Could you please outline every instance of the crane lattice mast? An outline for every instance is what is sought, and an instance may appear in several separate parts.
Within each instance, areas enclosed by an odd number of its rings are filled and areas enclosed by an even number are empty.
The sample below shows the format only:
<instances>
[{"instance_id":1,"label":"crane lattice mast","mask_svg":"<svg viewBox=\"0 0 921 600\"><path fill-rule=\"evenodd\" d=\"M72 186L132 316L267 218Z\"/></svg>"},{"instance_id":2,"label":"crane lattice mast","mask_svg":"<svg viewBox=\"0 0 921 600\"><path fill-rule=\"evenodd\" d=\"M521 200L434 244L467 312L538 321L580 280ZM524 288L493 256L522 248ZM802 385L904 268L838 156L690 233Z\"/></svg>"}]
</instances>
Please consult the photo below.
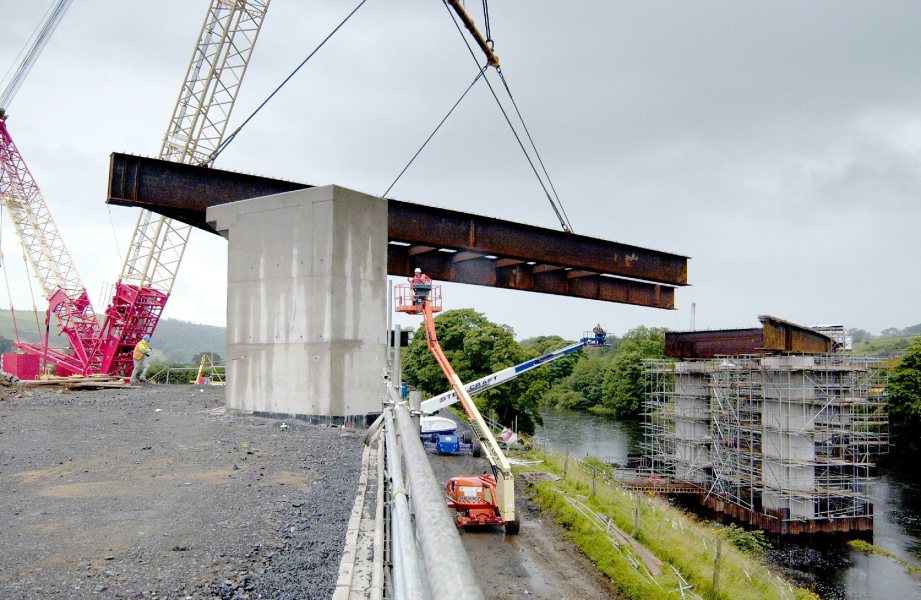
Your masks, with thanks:
<instances>
[{"instance_id":1,"label":"crane lattice mast","mask_svg":"<svg viewBox=\"0 0 921 600\"><path fill-rule=\"evenodd\" d=\"M6 123L9 106L71 4L73 0L59 0L49 12L48 16L0 97L0 198L7 209L24 249L24 254L39 283L42 294L48 301L73 349L73 355L53 349L47 351L48 357L57 364L77 373L90 373L98 363L98 359L94 361L94 349L98 343L101 330L87 293L40 189L8 131ZM16 347L33 354L45 354L46 346L33 343L17 343Z\"/></svg>"},{"instance_id":2,"label":"crane lattice mast","mask_svg":"<svg viewBox=\"0 0 921 600\"><path fill-rule=\"evenodd\" d=\"M181 163L203 165L209 163L223 136L270 0L212 0L160 153L160 158ZM192 227L143 209L140 214L115 292L106 314L103 371L111 374L128 372L132 365L130 352L141 337L153 333L173 286Z\"/></svg>"}]
</instances>

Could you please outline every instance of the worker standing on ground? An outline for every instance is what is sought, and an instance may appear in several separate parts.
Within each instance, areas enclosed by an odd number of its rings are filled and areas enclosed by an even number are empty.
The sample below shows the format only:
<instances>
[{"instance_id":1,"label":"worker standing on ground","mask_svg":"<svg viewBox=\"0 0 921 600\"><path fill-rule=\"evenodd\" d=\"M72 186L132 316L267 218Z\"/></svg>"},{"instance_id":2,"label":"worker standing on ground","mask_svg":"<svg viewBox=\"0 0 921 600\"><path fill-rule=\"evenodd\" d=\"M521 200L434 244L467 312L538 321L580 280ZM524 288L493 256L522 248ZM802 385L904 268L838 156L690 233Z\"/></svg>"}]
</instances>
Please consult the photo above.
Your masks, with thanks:
<instances>
[{"instance_id":1,"label":"worker standing on ground","mask_svg":"<svg viewBox=\"0 0 921 600\"><path fill-rule=\"evenodd\" d=\"M413 301L414 305L420 305L427 299L432 287L431 282L433 281L417 267L414 272L414 276L409 279L414 293L414 297Z\"/></svg>"},{"instance_id":2,"label":"worker standing on ground","mask_svg":"<svg viewBox=\"0 0 921 600\"><path fill-rule=\"evenodd\" d=\"M149 346L151 338L149 335L144 335L141 340L136 346L133 352L133 360L134 368L131 375L130 383L133 384L140 380L146 382L146 376L148 368L147 359L151 353Z\"/></svg>"}]
</instances>

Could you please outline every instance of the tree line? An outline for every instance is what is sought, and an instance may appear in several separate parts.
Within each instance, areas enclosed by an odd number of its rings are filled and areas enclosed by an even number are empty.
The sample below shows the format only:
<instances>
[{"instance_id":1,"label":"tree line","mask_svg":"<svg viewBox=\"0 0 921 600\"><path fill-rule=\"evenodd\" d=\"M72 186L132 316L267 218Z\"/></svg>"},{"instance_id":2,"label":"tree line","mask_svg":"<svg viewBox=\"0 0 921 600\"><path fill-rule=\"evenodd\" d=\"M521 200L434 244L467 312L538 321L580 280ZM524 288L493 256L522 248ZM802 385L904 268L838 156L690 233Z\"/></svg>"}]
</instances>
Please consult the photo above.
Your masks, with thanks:
<instances>
[{"instance_id":1,"label":"tree line","mask_svg":"<svg viewBox=\"0 0 921 600\"><path fill-rule=\"evenodd\" d=\"M637 327L620 338L608 335L611 347L583 349L475 397L481 411L493 411L500 422L511 425L517 419L519 431L532 435L537 425L543 425L539 410L542 405L602 412L624 417L635 416L641 410L644 388L643 359L664 357L664 329ZM512 328L490 322L485 315L470 309L445 311L435 319L436 333L444 353L462 381L468 382L575 343L558 336L541 336L516 342ZM424 329L415 332L404 355L402 371L404 381L430 396L447 391L450 386L428 349Z\"/></svg>"},{"instance_id":2,"label":"tree line","mask_svg":"<svg viewBox=\"0 0 921 600\"><path fill-rule=\"evenodd\" d=\"M622 418L636 417L642 409L645 384L643 359L664 358L665 329L640 327L631 330L621 338L609 335L610 347L583 349L474 397L481 411L493 411L500 423L511 424L517 419L519 431L533 435L536 426L543 424L539 409L548 406L603 413ZM443 350L462 381L468 382L574 343L558 336L539 336L516 342L512 328L489 321L484 314L468 309L445 311L435 319L436 331ZM890 429L894 441L902 448L921 448L921 338L908 347L906 354L891 364L889 372L889 401ZM449 385L427 347L424 330L420 328L413 336L403 358L403 380L429 396L448 391ZM910 336L915 328L907 328Z\"/></svg>"}]
</instances>

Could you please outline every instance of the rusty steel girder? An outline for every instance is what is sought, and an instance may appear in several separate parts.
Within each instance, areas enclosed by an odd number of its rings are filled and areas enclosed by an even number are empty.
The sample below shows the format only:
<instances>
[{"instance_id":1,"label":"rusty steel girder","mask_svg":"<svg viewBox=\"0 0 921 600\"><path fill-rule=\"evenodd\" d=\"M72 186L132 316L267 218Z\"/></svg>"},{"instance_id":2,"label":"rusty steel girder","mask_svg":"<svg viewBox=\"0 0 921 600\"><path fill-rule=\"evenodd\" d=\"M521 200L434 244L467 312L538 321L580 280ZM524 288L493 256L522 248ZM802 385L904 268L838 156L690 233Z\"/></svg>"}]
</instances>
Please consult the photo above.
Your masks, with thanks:
<instances>
[{"instance_id":1,"label":"rusty steel girder","mask_svg":"<svg viewBox=\"0 0 921 600\"><path fill-rule=\"evenodd\" d=\"M835 343L833 339L810 328L770 316L763 315L759 317L763 328L713 330L686 332L665 332L665 354L670 357L683 358L712 358L718 356L774 354L778 353L821 354L831 352L834 348Z\"/></svg>"},{"instance_id":2,"label":"rusty steel girder","mask_svg":"<svg viewBox=\"0 0 921 600\"><path fill-rule=\"evenodd\" d=\"M674 287L687 285L687 257L591 237L455 211L388 199L388 275L409 276L417 266L437 280L554 294L668 309L674 309ZM141 207L216 234L204 219L208 206L313 187L310 185L116 153L111 155L108 203Z\"/></svg>"}]
</instances>

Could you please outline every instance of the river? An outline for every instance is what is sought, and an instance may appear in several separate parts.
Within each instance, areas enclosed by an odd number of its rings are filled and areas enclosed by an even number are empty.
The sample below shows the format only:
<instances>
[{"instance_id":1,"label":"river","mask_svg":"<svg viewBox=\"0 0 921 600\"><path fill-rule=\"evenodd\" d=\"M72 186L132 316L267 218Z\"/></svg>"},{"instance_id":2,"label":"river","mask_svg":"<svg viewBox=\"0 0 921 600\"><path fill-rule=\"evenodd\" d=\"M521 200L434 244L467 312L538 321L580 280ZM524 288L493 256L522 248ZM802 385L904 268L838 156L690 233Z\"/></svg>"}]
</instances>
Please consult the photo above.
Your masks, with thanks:
<instances>
[{"instance_id":1,"label":"river","mask_svg":"<svg viewBox=\"0 0 921 600\"><path fill-rule=\"evenodd\" d=\"M921 575L915 575L892 558L876 554L869 555L849 548L844 536L818 536L807 539L787 536L781 539L774 538L768 556L770 562L800 586L813 590L824 600L898 600L921 599ZM873 534L863 539L915 565L921 565L921 455L907 456L894 455L878 468L878 477L871 486L875 519ZM625 464L628 453L641 453L642 430L638 422L631 420L618 420L583 412L543 408L544 427L539 427L536 435L560 453L567 451L578 459L590 454L606 460Z\"/></svg>"}]
</instances>

